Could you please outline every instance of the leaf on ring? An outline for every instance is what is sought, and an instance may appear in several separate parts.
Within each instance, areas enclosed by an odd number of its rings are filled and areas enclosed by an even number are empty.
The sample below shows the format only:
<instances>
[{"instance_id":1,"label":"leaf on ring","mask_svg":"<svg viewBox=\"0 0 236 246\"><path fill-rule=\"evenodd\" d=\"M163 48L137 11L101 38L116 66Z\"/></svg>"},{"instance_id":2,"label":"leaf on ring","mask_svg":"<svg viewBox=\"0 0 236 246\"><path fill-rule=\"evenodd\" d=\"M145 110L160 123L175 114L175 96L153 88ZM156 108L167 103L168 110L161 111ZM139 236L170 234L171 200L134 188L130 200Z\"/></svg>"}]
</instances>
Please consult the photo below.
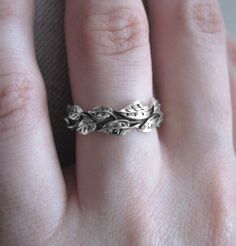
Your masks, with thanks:
<instances>
[{"instance_id":1,"label":"leaf on ring","mask_svg":"<svg viewBox=\"0 0 236 246\"><path fill-rule=\"evenodd\" d=\"M76 105L68 105L67 110L69 112L78 113L82 113L83 111L83 110L80 106Z\"/></svg>"},{"instance_id":2,"label":"leaf on ring","mask_svg":"<svg viewBox=\"0 0 236 246\"><path fill-rule=\"evenodd\" d=\"M155 100L152 105L152 109L154 114L157 114L161 112L161 108L160 110L161 106L158 101L159 100Z\"/></svg>"},{"instance_id":3,"label":"leaf on ring","mask_svg":"<svg viewBox=\"0 0 236 246\"><path fill-rule=\"evenodd\" d=\"M148 118L150 115L150 108L148 106L144 106L141 101L136 101L134 104L130 105L125 108L118 111L119 113L128 118L136 120L142 120Z\"/></svg>"},{"instance_id":4,"label":"leaf on ring","mask_svg":"<svg viewBox=\"0 0 236 246\"><path fill-rule=\"evenodd\" d=\"M88 135L88 134L93 132L95 131L97 126L96 127L96 123L93 122L86 118L82 120L81 120L78 125L76 131L81 134L84 135Z\"/></svg>"},{"instance_id":5,"label":"leaf on ring","mask_svg":"<svg viewBox=\"0 0 236 246\"><path fill-rule=\"evenodd\" d=\"M104 125L102 129L100 131L107 134L112 135L119 135L123 136L130 132L130 128L129 130L130 124L128 120L116 120L111 122L110 122Z\"/></svg>"},{"instance_id":6,"label":"leaf on ring","mask_svg":"<svg viewBox=\"0 0 236 246\"><path fill-rule=\"evenodd\" d=\"M93 108L93 110L89 112L91 114L97 118L99 120L104 120L110 117L111 115L114 116L113 113L113 109L109 107L102 106L98 106L98 107Z\"/></svg>"},{"instance_id":7,"label":"leaf on ring","mask_svg":"<svg viewBox=\"0 0 236 246\"><path fill-rule=\"evenodd\" d=\"M67 128L71 130L76 130L78 128L78 124L73 122L73 121L68 118L64 118L66 125Z\"/></svg>"},{"instance_id":8,"label":"leaf on ring","mask_svg":"<svg viewBox=\"0 0 236 246\"><path fill-rule=\"evenodd\" d=\"M83 110L80 106L76 105L71 106L70 104L67 108L68 114L68 118L71 120L79 120L80 117L83 112Z\"/></svg>"},{"instance_id":9,"label":"leaf on ring","mask_svg":"<svg viewBox=\"0 0 236 246\"><path fill-rule=\"evenodd\" d=\"M163 120L163 114L154 114L140 127L140 131L147 133L147 132L151 132L152 130L152 128L156 127L160 127L160 125Z\"/></svg>"}]
</instances>

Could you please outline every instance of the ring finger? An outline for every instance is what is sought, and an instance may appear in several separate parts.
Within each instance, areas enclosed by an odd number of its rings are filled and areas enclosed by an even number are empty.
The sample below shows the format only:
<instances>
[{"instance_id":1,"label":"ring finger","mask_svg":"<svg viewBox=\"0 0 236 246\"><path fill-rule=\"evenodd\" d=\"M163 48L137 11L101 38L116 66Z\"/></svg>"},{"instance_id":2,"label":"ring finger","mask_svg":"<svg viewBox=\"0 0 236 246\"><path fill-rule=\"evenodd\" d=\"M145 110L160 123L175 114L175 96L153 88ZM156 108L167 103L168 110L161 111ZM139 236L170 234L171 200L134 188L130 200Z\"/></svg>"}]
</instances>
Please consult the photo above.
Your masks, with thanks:
<instances>
[{"instance_id":1,"label":"ring finger","mask_svg":"<svg viewBox=\"0 0 236 246\"><path fill-rule=\"evenodd\" d=\"M75 104L79 104L83 109L88 110L98 105L109 106L118 109L137 99L141 100L148 104L153 96L151 62L148 27L148 23L142 1L133 0L123 1L98 0L81 1L72 0L67 2L66 21L67 42L72 90ZM127 187L132 187L135 182L136 191L133 195L135 199L139 197L140 192L139 188L144 189L143 182L154 172L158 174L158 138L155 130L149 134L137 133L133 131L128 137L114 137L101 134L93 134L85 137L77 136L77 174L80 203L88 208L95 206L93 205L104 207L104 193L116 196L119 204L119 196L118 192L127 193ZM150 179L146 184L154 181Z\"/></svg>"}]
</instances>

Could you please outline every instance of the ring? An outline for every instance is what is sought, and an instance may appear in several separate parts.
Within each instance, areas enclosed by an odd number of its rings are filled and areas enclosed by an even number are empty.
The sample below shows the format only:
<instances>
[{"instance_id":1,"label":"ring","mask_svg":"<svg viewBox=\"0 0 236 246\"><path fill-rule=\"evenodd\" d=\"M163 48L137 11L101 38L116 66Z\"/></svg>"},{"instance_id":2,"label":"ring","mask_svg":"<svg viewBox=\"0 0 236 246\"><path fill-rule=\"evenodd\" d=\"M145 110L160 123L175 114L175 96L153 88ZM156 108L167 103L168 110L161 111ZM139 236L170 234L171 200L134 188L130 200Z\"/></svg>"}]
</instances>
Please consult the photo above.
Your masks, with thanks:
<instances>
[{"instance_id":1,"label":"ring","mask_svg":"<svg viewBox=\"0 0 236 246\"><path fill-rule=\"evenodd\" d=\"M75 131L82 135L86 135L95 132L101 132L110 135L118 135L123 136L129 133L133 129L137 129L142 132L150 132L154 128L159 128L163 120L163 114L161 111L161 106L157 100L153 98L151 106L146 106L140 101L136 101L124 108L119 110L115 110L109 107L103 106L99 106L94 108L90 111L86 112L78 105L69 105L67 109L68 115L65 119L66 124L67 128Z\"/></svg>"}]
</instances>

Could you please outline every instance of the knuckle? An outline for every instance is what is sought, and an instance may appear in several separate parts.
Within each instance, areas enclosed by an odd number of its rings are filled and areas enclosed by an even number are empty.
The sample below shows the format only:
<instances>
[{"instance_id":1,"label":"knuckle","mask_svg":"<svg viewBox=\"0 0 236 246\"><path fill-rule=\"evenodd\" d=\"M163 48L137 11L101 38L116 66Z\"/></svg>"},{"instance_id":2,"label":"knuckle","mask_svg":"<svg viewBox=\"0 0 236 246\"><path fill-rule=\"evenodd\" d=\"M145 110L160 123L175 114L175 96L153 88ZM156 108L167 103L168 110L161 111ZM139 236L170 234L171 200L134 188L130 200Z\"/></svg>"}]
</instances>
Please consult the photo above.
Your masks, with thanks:
<instances>
[{"instance_id":1,"label":"knuckle","mask_svg":"<svg viewBox=\"0 0 236 246\"><path fill-rule=\"evenodd\" d=\"M0 129L1 135L6 133L8 137L10 131L14 134L16 130L20 129L23 130L23 126L28 128L36 125L39 119L39 113L40 107L38 104L38 91L34 88L33 84L34 84L32 76L25 74L21 74L18 73L14 74L10 74L0 75Z\"/></svg>"},{"instance_id":2,"label":"knuckle","mask_svg":"<svg viewBox=\"0 0 236 246\"><path fill-rule=\"evenodd\" d=\"M180 5L179 15L181 20L182 20L189 31L198 35L198 37L218 37L222 41L225 36L225 30L224 23L219 6L216 0L209 0L205 1L199 0L193 1L183 1Z\"/></svg>"},{"instance_id":3,"label":"knuckle","mask_svg":"<svg viewBox=\"0 0 236 246\"><path fill-rule=\"evenodd\" d=\"M122 7L118 7L108 12L104 12L100 13L88 10L82 21L81 28L82 28L81 33L82 33L81 37L82 50L89 53L93 54L110 55L115 55L124 53L128 52L145 45L149 42L148 27L147 21L144 14L140 10Z\"/></svg>"},{"instance_id":4,"label":"knuckle","mask_svg":"<svg viewBox=\"0 0 236 246\"><path fill-rule=\"evenodd\" d=\"M214 1L205 1L207 2L203 2L193 5L193 6L191 10L194 23L198 29L200 31L204 33L216 33L224 31L224 27L218 4Z\"/></svg>"},{"instance_id":5,"label":"knuckle","mask_svg":"<svg viewBox=\"0 0 236 246\"><path fill-rule=\"evenodd\" d=\"M17 23L17 22L21 21L22 17L22 16L18 7L17 6L17 5L10 1L3 1L3 3L1 3L0 14L0 21L13 23Z\"/></svg>"}]
</instances>

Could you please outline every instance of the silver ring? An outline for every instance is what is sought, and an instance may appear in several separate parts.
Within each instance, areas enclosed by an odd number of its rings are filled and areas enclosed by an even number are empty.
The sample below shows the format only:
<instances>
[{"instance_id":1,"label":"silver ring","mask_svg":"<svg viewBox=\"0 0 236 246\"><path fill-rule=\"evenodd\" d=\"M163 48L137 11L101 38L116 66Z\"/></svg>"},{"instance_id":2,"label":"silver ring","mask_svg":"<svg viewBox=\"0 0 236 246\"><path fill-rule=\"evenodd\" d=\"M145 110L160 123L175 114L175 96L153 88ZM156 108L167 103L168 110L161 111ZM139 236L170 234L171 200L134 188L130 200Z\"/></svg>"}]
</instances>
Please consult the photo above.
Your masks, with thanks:
<instances>
[{"instance_id":1,"label":"silver ring","mask_svg":"<svg viewBox=\"0 0 236 246\"><path fill-rule=\"evenodd\" d=\"M90 111L86 112L78 105L68 106L68 115L65 119L66 124L67 128L75 131L82 135L86 135L95 132L100 132L111 135L119 135L123 136L129 133L133 129L137 129L142 132L150 132L154 128L159 128L163 120L163 114L161 111L161 106L157 100L153 99L151 106L146 106L140 101L136 101L124 108L119 110L115 110L109 107L103 106L99 106L94 108Z\"/></svg>"}]
</instances>

